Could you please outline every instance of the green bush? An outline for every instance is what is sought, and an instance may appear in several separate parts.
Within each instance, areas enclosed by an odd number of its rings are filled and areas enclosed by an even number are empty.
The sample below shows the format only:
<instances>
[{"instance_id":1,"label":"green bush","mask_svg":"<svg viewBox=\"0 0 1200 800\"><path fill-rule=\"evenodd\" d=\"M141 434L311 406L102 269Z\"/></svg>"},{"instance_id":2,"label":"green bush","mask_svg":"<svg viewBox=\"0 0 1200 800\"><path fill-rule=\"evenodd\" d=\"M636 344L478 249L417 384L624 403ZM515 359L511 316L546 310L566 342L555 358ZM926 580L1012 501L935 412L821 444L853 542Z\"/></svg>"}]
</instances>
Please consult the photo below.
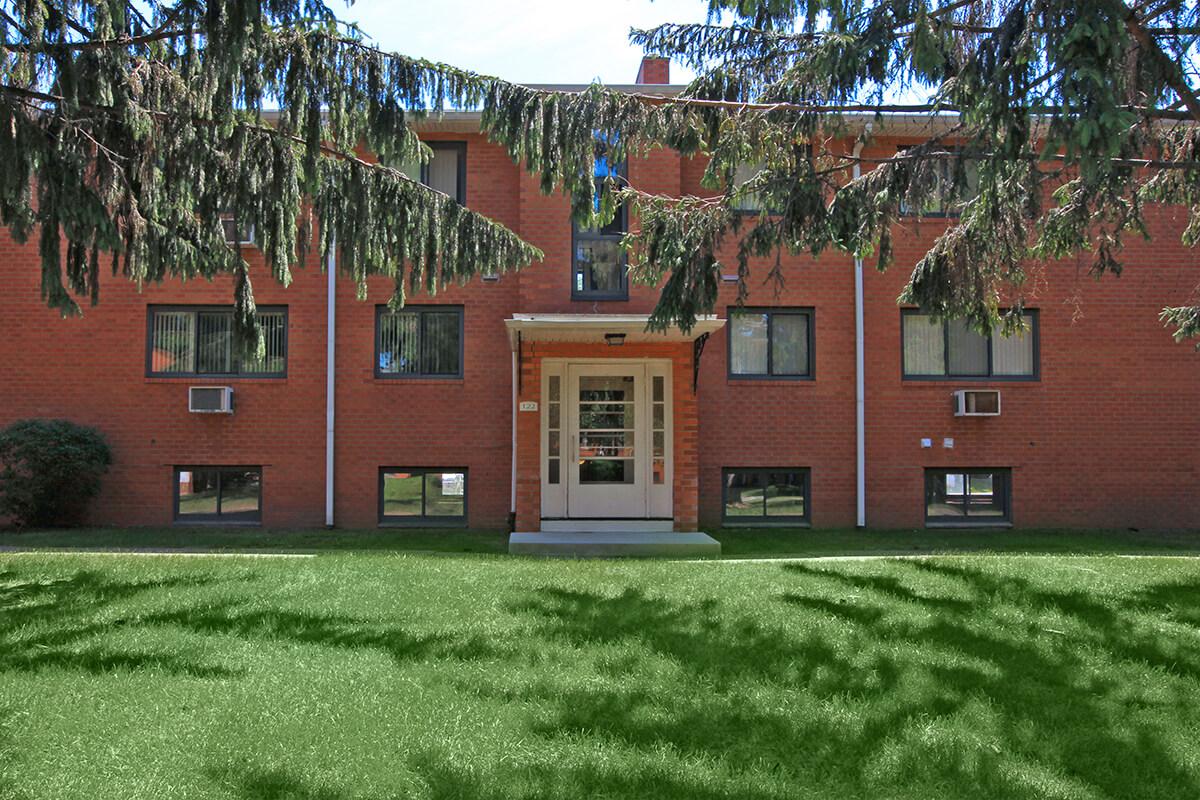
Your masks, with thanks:
<instances>
[{"instance_id":1,"label":"green bush","mask_svg":"<svg viewBox=\"0 0 1200 800\"><path fill-rule=\"evenodd\" d=\"M18 526L49 526L79 523L87 504L99 491L101 478L112 460L109 446L100 431L65 420L31 419L14 422L0 432L0 517L9 517Z\"/></svg>"}]
</instances>

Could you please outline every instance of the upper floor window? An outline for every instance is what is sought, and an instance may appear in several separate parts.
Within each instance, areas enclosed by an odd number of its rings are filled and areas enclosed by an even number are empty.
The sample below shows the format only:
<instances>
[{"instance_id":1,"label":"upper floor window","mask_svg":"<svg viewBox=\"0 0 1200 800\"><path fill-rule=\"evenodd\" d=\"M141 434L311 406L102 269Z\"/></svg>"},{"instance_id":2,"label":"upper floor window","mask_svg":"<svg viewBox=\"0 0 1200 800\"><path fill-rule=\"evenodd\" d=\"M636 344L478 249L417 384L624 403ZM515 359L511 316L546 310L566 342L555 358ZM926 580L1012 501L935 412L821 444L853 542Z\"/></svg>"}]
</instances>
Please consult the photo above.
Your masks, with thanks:
<instances>
[{"instance_id":1,"label":"upper floor window","mask_svg":"<svg viewBox=\"0 0 1200 800\"><path fill-rule=\"evenodd\" d=\"M756 178L763 168L763 164L739 164L735 169L734 177L735 193L733 204L734 209L740 212L755 213L762 211L763 207L761 198L757 192L740 189L747 183Z\"/></svg>"},{"instance_id":2,"label":"upper floor window","mask_svg":"<svg viewBox=\"0 0 1200 800\"><path fill-rule=\"evenodd\" d=\"M731 308L728 313L729 347L729 373L730 377L753 378L807 379L813 377L813 309L793 309Z\"/></svg>"},{"instance_id":3,"label":"upper floor window","mask_svg":"<svg viewBox=\"0 0 1200 800\"><path fill-rule=\"evenodd\" d=\"M950 378L959 379L1036 380L1038 373L1038 316L1036 311L1024 311L1025 332L1005 337L997 331L988 337L973 330L962 320L935 322L931 316L915 310L902 310L902 366L904 379Z\"/></svg>"},{"instance_id":4,"label":"upper floor window","mask_svg":"<svg viewBox=\"0 0 1200 800\"><path fill-rule=\"evenodd\" d=\"M386 378L454 378L462 376L463 310L460 306L410 306L394 312L386 306L377 306L376 325L376 376Z\"/></svg>"},{"instance_id":5,"label":"upper floor window","mask_svg":"<svg viewBox=\"0 0 1200 800\"><path fill-rule=\"evenodd\" d=\"M186 307L172 306L150 306L149 311L147 352L147 373L152 376L190 377L211 376L283 377L286 373L287 339L287 310L280 307L260 307L257 313L259 326L265 342L265 351L261 359L248 358L240 354L234 345L232 308L213 306Z\"/></svg>"},{"instance_id":6,"label":"upper floor window","mask_svg":"<svg viewBox=\"0 0 1200 800\"><path fill-rule=\"evenodd\" d=\"M958 167L960 159L956 148L950 147L945 150L951 154L940 158L933 164L935 187L919 209L902 202L900 212L905 215L939 217L958 216L966 204L978 194L978 163L972 159L961 159L965 185L955 188L955 171ZM909 147L900 147L897 152L902 155Z\"/></svg>"},{"instance_id":7,"label":"upper floor window","mask_svg":"<svg viewBox=\"0 0 1200 800\"><path fill-rule=\"evenodd\" d=\"M409 177L449 196L465 206L466 200L466 154L467 146L465 142L451 142L435 141L426 143L432 150L432 157L426 163L409 165L402 168Z\"/></svg>"},{"instance_id":8,"label":"upper floor window","mask_svg":"<svg viewBox=\"0 0 1200 800\"><path fill-rule=\"evenodd\" d=\"M625 254L620 247L620 242L627 229L627 209L622 205L610 222L600 228L581 228L573 222L573 257L572 298L577 299L610 300L623 300L628 298L628 285ZM608 157L608 145L597 139L594 163L594 178L596 185L596 203L598 208L600 186L608 177L622 180L625 172L624 164L613 164Z\"/></svg>"}]
</instances>

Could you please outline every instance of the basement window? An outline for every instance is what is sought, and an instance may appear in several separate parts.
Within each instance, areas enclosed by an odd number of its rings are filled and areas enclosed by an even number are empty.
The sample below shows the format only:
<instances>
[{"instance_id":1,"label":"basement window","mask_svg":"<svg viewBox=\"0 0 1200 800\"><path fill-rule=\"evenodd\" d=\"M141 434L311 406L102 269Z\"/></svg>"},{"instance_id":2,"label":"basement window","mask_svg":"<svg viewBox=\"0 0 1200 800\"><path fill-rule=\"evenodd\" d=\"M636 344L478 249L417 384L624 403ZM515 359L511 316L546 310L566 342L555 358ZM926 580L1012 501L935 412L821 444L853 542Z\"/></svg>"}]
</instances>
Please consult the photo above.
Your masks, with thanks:
<instances>
[{"instance_id":1,"label":"basement window","mask_svg":"<svg viewBox=\"0 0 1200 800\"><path fill-rule=\"evenodd\" d=\"M722 504L724 525L808 524L810 517L810 470L806 468L727 468L723 471Z\"/></svg>"},{"instance_id":2,"label":"basement window","mask_svg":"<svg viewBox=\"0 0 1200 800\"><path fill-rule=\"evenodd\" d=\"M261 467L237 467L185 466L174 469L174 519L178 523L258 524L261 520L262 488Z\"/></svg>"},{"instance_id":3,"label":"basement window","mask_svg":"<svg viewBox=\"0 0 1200 800\"><path fill-rule=\"evenodd\" d=\"M1005 525L1011 522L1010 470L994 468L939 468L925 470L926 522L933 525Z\"/></svg>"},{"instance_id":4,"label":"basement window","mask_svg":"<svg viewBox=\"0 0 1200 800\"><path fill-rule=\"evenodd\" d=\"M389 467L380 469L379 484L379 524L424 526L437 525L464 525L466 521L467 483L467 470L463 468L411 468Z\"/></svg>"}]
</instances>

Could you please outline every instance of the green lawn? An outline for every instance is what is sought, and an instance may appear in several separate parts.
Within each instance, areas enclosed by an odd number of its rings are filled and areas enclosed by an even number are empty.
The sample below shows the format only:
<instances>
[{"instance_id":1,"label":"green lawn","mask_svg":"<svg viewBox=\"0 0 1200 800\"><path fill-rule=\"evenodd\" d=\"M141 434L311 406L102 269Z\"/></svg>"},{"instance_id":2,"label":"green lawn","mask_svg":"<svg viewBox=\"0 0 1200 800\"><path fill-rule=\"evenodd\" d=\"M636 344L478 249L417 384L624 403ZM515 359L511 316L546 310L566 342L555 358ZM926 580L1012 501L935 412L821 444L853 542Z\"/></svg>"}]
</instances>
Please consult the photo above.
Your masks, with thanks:
<instances>
[{"instance_id":1,"label":"green lawn","mask_svg":"<svg viewBox=\"0 0 1200 800\"><path fill-rule=\"evenodd\" d=\"M901 560L748 562L566 561L402 553L333 553L311 558L33 554L0 554L0 798L252 798L262 800L681 798L1196 798L1200 788L1200 559L981 555Z\"/></svg>"},{"instance_id":2,"label":"green lawn","mask_svg":"<svg viewBox=\"0 0 1200 800\"><path fill-rule=\"evenodd\" d=\"M808 556L995 552L999 553L1158 554L1200 555L1200 532L1165 532L1026 530L914 530L881 531L730 528L709 531L722 543L724 557L740 558ZM168 527L164 528L115 528L46 530L18 532L0 530L0 548L41 549L181 549L211 551L330 552L430 552L490 554L507 552L507 533L451 529L414 530L393 528L361 530L266 530L250 527Z\"/></svg>"}]
</instances>

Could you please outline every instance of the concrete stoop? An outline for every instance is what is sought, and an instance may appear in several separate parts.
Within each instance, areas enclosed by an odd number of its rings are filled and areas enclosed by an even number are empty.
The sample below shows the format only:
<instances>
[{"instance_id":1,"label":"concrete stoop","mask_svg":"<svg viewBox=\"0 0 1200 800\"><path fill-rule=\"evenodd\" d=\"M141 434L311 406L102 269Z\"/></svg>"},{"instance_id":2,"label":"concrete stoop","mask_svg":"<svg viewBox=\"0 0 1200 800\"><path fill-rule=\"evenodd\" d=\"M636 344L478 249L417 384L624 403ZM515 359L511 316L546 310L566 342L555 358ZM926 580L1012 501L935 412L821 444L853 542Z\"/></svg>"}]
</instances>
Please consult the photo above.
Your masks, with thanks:
<instances>
[{"instance_id":1,"label":"concrete stoop","mask_svg":"<svg viewBox=\"0 0 1200 800\"><path fill-rule=\"evenodd\" d=\"M702 532L529 532L510 534L509 554L579 558L622 557L718 557L721 551L721 543Z\"/></svg>"}]
</instances>

